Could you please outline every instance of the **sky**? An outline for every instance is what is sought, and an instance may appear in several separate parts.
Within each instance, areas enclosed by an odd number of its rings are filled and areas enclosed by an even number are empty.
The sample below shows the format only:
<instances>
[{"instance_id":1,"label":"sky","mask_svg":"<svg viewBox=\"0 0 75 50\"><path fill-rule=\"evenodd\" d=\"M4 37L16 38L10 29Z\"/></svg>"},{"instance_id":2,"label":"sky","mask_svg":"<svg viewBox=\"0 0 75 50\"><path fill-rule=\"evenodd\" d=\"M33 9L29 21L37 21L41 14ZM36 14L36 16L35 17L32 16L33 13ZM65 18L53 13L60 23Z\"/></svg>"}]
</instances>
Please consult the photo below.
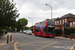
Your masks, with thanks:
<instances>
[{"instance_id":1,"label":"sky","mask_svg":"<svg viewBox=\"0 0 75 50\"><path fill-rule=\"evenodd\" d=\"M69 13L75 14L75 6L74 5L75 5L75 0L14 0L13 2L16 3L16 7L19 10L18 13L20 13L19 18L16 19L16 20L19 20L20 18L25 18L28 19L28 23L27 26L29 26L29 27L35 24L36 23L41 21L43 21L48 18L51 19L51 7L52 7L52 20L54 18L62 17L64 15ZM49 4L50 6L44 4ZM32 21L33 21L33 24L32 24ZM52 6L50 7L50 6Z\"/></svg>"}]
</instances>

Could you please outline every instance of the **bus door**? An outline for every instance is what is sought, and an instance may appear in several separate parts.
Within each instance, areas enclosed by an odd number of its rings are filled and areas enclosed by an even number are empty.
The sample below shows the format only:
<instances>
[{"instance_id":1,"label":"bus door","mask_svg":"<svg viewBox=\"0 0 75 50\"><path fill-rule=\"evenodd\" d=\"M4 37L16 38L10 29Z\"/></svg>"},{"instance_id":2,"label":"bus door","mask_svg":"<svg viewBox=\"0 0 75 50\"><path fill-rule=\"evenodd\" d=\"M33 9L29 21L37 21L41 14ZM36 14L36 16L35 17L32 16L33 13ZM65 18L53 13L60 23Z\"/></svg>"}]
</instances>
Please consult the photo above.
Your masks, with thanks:
<instances>
[{"instance_id":1,"label":"bus door","mask_svg":"<svg viewBox=\"0 0 75 50\"><path fill-rule=\"evenodd\" d=\"M41 36L40 35L41 31L39 30L41 29L35 29L35 35Z\"/></svg>"},{"instance_id":2,"label":"bus door","mask_svg":"<svg viewBox=\"0 0 75 50\"><path fill-rule=\"evenodd\" d=\"M47 34L53 36L55 36L54 31L55 27L51 26L47 26Z\"/></svg>"},{"instance_id":3,"label":"bus door","mask_svg":"<svg viewBox=\"0 0 75 50\"><path fill-rule=\"evenodd\" d=\"M51 26L48 26L47 29L47 34L54 34L54 30L55 28Z\"/></svg>"}]
</instances>

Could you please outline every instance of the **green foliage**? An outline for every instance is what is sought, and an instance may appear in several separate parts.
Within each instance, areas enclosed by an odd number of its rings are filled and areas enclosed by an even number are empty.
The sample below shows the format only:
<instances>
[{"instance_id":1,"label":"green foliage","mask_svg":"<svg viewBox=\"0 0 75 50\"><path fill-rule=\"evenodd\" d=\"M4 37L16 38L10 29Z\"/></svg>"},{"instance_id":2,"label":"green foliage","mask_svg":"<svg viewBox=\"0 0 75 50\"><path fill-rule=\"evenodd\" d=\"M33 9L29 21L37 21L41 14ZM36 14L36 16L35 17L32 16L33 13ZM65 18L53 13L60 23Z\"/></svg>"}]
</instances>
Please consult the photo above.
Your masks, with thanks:
<instances>
[{"instance_id":1,"label":"green foliage","mask_svg":"<svg viewBox=\"0 0 75 50\"><path fill-rule=\"evenodd\" d=\"M50 19L45 19L48 20L52 20Z\"/></svg>"},{"instance_id":2,"label":"green foliage","mask_svg":"<svg viewBox=\"0 0 75 50\"><path fill-rule=\"evenodd\" d=\"M17 27L17 21L14 21L14 25L12 27L11 25L12 32L13 30L14 32Z\"/></svg>"},{"instance_id":3,"label":"green foliage","mask_svg":"<svg viewBox=\"0 0 75 50\"><path fill-rule=\"evenodd\" d=\"M28 20L24 18L21 18L20 20L19 18L19 22L21 26L26 26L28 24Z\"/></svg>"},{"instance_id":4,"label":"green foliage","mask_svg":"<svg viewBox=\"0 0 75 50\"><path fill-rule=\"evenodd\" d=\"M67 35L71 35L72 32L72 34L75 33L75 28L65 28L64 31L65 29L64 34Z\"/></svg>"},{"instance_id":5,"label":"green foliage","mask_svg":"<svg viewBox=\"0 0 75 50\"><path fill-rule=\"evenodd\" d=\"M15 6L15 4L14 4L8 0L0 0L0 30L4 28L4 27L8 27L13 26L16 20L16 18L20 15L17 13L18 11Z\"/></svg>"},{"instance_id":6,"label":"green foliage","mask_svg":"<svg viewBox=\"0 0 75 50\"><path fill-rule=\"evenodd\" d=\"M24 18L22 18L18 20L18 25L19 31L21 29L23 31L25 26L28 24L28 20Z\"/></svg>"},{"instance_id":7,"label":"green foliage","mask_svg":"<svg viewBox=\"0 0 75 50\"><path fill-rule=\"evenodd\" d=\"M55 34L58 35L62 35L62 29L55 29Z\"/></svg>"},{"instance_id":8,"label":"green foliage","mask_svg":"<svg viewBox=\"0 0 75 50\"><path fill-rule=\"evenodd\" d=\"M30 29L30 28L26 26L24 29L26 30Z\"/></svg>"},{"instance_id":9,"label":"green foliage","mask_svg":"<svg viewBox=\"0 0 75 50\"><path fill-rule=\"evenodd\" d=\"M21 26L18 20L17 22L17 31L20 31Z\"/></svg>"}]
</instances>

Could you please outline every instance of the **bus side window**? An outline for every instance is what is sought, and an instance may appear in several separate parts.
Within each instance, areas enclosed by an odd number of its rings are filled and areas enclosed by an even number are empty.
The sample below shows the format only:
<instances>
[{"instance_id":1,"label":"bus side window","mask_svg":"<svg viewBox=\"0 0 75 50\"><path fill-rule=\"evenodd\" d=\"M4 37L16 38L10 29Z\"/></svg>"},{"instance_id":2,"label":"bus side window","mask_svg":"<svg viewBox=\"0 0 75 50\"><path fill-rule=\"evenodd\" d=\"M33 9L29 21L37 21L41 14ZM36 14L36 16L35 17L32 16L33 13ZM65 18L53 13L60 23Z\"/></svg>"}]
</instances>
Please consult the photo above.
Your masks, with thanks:
<instances>
[{"instance_id":1,"label":"bus side window","mask_svg":"<svg viewBox=\"0 0 75 50\"><path fill-rule=\"evenodd\" d=\"M38 29L35 29L35 32L42 32Z\"/></svg>"},{"instance_id":2,"label":"bus side window","mask_svg":"<svg viewBox=\"0 0 75 50\"><path fill-rule=\"evenodd\" d=\"M36 30L35 28L35 32L38 32L37 28Z\"/></svg>"},{"instance_id":3,"label":"bus side window","mask_svg":"<svg viewBox=\"0 0 75 50\"><path fill-rule=\"evenodd\" d=\"M44 29L44 32L46 32L46 29Z\"/></svg>"}]
</instances>

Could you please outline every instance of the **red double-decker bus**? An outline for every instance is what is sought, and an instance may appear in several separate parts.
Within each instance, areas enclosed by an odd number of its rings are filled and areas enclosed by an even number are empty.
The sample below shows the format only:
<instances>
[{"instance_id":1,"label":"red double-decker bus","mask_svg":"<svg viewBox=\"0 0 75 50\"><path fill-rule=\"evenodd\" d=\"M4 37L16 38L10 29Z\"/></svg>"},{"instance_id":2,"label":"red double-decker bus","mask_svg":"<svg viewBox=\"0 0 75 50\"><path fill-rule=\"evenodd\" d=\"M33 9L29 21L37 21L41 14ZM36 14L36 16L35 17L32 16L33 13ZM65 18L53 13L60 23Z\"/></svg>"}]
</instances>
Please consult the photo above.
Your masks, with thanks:
<instances>
[{"instance_id":1,"label":"red double-decker bus","mask_svg":"<svg viewBox=\"0 0 75 50\"><path fill-rule=\"evenodd\" d=\"M43 21L35 24L34 29L34 35L38 36L47 37L55 37L54 31L55 27L54 28L54 23L51 19L51 21L47 20L45 21Z\"/></svg>"}]
</instances>

